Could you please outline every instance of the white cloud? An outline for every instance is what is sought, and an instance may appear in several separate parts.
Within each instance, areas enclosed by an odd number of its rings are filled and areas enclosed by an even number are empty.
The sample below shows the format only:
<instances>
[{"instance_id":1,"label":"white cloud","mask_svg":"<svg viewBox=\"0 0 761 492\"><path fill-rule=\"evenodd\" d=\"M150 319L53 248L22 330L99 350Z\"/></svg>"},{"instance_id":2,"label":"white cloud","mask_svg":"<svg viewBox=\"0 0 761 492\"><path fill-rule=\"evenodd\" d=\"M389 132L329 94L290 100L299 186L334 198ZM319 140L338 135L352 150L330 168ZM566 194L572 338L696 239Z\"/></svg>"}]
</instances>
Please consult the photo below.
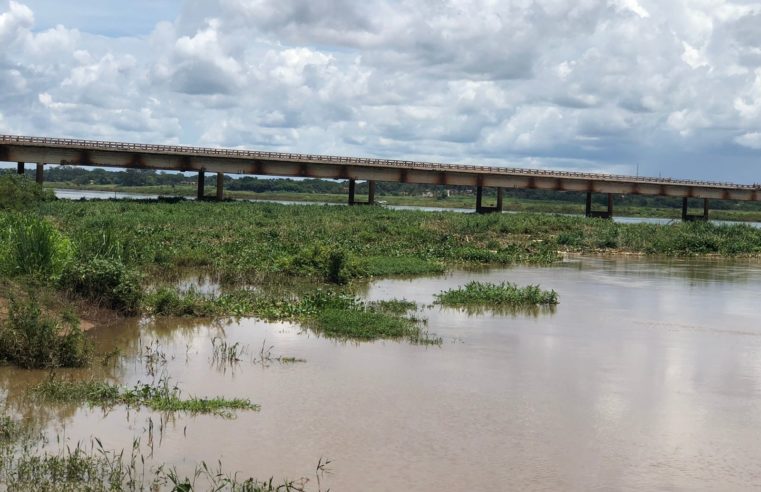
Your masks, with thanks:
<instances>
[{"instance_id":1,"label":"white cloud","mask_svg":"<svg viewBox=\"0 0 761 492\"><path fill-rule=\"evenodd\" d=\"M748 133L742 135L735 138L735 142L745 147L758 150L761 150L761 132L754 132Z\"/></svg>"},{"instance_id":2,"label":"white cloud","mask_svg":"<svg viewBox=\"0 0 761 492\"><path fill-rule=\"evenodd\" d=\"M33 9L17 1L0 2L0 100L4 126L22 133L287 149L298 151L485 163L598 170L629 169L635 161L668 175L755 181L761 107L761 2L717 0L663 2L655 0L393 0L303 2L298 0L189 0L158 22L120 8L125 25L143 23L136 36L112 36L62 13L63 25L50 25L53 14L50 0L27 0L42 9L43 27L37 26ZM725 157L731 164L716 166Z\"/></svg>"}]
</instances>

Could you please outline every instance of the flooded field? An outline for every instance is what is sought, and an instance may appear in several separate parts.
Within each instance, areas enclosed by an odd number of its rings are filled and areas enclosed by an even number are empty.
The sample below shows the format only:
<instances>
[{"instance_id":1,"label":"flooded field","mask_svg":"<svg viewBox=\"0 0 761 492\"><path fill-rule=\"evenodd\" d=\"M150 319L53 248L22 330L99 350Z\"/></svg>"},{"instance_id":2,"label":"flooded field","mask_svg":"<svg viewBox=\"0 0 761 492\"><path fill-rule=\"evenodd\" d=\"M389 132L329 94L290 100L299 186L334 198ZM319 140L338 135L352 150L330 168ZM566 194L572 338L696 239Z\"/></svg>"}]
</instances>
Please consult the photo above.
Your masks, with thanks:
<instances>
[{"instance_id":1,"label":"flooded field","mask_svg":"<svg viewBox=\"0 0 761 492\"><path fill-rule=\"evenodd\" d=\"M747 489L761 486L761 328L757 305L761 282L761 264L741 261L570 258L555 267L503 269L477 272L459 271L436 277L378 281L367 285L362 294L371 300L401 298L416 301L429 331L443 338L442 346L422 346L401 342L350 343L319 338L295 325L246 319L217 323L172 319L133 321L93 332L101 353L119 347L123 351L113 362L87 370L58 370L57 374L85 378L104 374L125 386L169 377L186 395L244 397L262 406L260 411L238 412L234 419L117 408L107 410L61 405L32 406L24 396L27 388L48 373L0 367L0 382L10 412L34 418L49 431L48 449L100 439L107 449L131 449L136 436L147 463L168 463L189 474L201 460L261 478L312 478L309 487L317 491L314 469L320 459L332 460L319 486L333 490L434 490ZM536 284L558 291L561 303L552 311L525 313L470 313L431 305L434 294L475 280ZM221 337L245 350L236 364L214 359L212 338ZM278 356L294 357L304 362L278 362Z\"/></svg>"}]
</instances>

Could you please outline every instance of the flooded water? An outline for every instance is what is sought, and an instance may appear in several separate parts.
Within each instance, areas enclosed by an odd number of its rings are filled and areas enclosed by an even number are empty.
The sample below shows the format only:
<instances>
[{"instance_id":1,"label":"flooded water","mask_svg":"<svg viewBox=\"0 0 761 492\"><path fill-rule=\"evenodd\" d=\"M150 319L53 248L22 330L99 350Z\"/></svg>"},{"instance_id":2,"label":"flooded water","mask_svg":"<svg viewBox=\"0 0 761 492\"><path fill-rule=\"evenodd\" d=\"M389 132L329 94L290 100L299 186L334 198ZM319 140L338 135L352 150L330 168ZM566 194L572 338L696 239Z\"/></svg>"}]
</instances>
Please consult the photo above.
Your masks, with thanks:
<instances>
[{"instance_id":1,"label":"flooded water","mask_svg":"<svg viewBox=\"0 0 761 492\"><path fill-rule=\"evenodd\" d=\"M503 269L480 272L459 271L439 277L380 281L369 284L363 294L370 299L406 298L417 302L431 332L445 339L441 347L416 346L404 342L344 343L317 337L291 324L270 324L248 319L220 324L174 320L133 322L93 332L101 351L121 346L124 355L117 367L92 369L126 385L167 375L189 395L246 397L261 405L261 412L241 412L235 420L179 414L167 418L156 412L59 407L31 408L22 398L24 388L45 374L0 367L0 381L10 407L39 421L69 444L98 437L107 448L131 448L133 438L140 435L149 462L169 463L189 472L201 459L262 478L311 476L319 458L333 460L321 485L334 491L377 490L744 490L761 488L761 323L757 303L761 285L761 264L741 261L657 261L641 259L570 258L557 267ZM558 291L561 303L553 313L525 314L468 313L431 305L435 293L475 280L537 284ZM264 344L273 354L306 359L294 364L240 362L233 366L217 366L212 360L211 339L217 335L246 346L253 358ZM149 368L139 357L141 348L154 342L168 355L166 363ZM91 372L68 371L88 378Z\"/></svg>"}]
</instances>

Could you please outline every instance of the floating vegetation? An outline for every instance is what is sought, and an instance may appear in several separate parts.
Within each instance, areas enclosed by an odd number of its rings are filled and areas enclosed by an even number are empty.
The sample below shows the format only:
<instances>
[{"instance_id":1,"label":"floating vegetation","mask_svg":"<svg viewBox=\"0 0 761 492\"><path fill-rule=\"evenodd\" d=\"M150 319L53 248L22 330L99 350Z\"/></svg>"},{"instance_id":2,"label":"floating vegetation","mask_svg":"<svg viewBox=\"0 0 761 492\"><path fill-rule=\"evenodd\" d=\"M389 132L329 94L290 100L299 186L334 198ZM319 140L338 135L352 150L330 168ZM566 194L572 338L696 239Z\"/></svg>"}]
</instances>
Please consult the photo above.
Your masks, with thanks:
<instances>
[{"instance_id":1,"label":"floating vegetation","mask_svg":"<svg viewBox=\"0 0 761 492\"><path fill-rule=\"evenodd\" d=\"M42 401L58 403L85 403L91 406L110 407L121 405L132 407L146 407L156 411L213 414L228 418L234 417L233 410L259 410L259 406L252 403L247 399L234 398L230 399L220 397L208 398L182 398L179 387L170 385L168 379L163 378L156 384L138 384L131 388L126 388L106 382L90 380L80 381L67 381L51 377L30 389L32 396Z\"/></svg>"},{"instance_id":2,"label":"floating vegetation","mask_svg":"<svg viewBox=\"0 0 761 492\"><path fill-rule=\"evenodd\" d=\"M558 304L558 294L553 290L542 290L537 284L523 287L507 282L497 284L472 281L461 288L448 290L435 295L436 299L435 303L451 307L471 307L475 306L492 307L501 307L510 306L515 307L538 306L549 306Z\"/></svg>"}]
</instances>

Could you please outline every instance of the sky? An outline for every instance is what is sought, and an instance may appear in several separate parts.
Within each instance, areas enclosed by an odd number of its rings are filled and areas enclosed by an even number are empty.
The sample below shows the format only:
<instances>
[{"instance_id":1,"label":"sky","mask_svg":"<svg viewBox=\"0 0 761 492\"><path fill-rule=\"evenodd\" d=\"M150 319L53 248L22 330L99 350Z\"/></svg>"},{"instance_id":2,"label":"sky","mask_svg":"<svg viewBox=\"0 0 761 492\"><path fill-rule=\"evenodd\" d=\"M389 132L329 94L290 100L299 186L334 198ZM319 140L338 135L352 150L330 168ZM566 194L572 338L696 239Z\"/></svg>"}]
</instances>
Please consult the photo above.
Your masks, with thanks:
<instances>
[{"instance_id":1,"label":"sky","mask_svg":"<svg viewBox=\"0 0 761 492\"><path fill-rule=\"evenodd\" d=\"M116 0L0 0L0 133L239 148L629 174L750 183L761 183L761 1L695 0L327 0Z\"/></svg>"}]
</instances>

